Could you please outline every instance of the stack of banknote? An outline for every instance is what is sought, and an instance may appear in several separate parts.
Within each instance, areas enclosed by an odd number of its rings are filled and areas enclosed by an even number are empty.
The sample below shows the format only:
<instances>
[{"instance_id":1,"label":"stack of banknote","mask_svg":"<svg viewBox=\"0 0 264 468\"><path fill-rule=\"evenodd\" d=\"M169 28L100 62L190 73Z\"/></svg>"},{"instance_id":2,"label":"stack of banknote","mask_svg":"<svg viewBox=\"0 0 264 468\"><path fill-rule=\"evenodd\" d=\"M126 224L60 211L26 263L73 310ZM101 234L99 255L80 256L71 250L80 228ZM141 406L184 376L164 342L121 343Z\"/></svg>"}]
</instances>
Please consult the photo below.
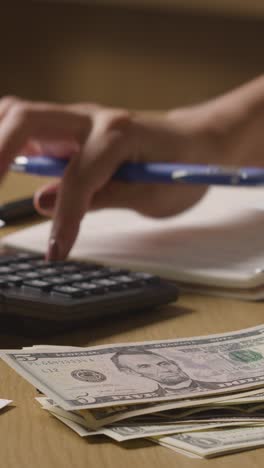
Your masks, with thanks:
<instances>
[{"instance_id":1,"label":"stack of banknote","mask_svg":"<svg viewBox=\"0 0 264 468\"><path fill-rule=\"evenodd\" d=\"M102 434L120 442L140 438L145 438L176 451L192 457L208 457L263 446L264 442L264 325L253 328L222 334L181 339L97 346L84 348L52 346L35 346L21 350L3 351L0 357L46 396L36 398L42 407L83 437Z\"/></svg>"}]
</instances>

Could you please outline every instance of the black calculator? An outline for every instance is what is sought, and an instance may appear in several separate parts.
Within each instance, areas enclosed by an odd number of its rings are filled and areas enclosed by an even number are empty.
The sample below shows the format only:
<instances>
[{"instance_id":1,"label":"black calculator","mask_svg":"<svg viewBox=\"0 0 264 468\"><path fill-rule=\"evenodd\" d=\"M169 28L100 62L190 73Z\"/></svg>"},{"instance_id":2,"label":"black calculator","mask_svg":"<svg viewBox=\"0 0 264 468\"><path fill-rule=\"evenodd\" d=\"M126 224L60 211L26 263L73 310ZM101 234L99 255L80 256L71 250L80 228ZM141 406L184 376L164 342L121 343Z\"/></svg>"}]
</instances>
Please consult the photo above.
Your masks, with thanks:
<instances>
[{"instance_id":1,"label":"black calculator","mask_svg":"<svg viewBox=\"0 0 264 468\"><path fill-rule=\"evenodd\" d=\"M50 332L75 328L98 317L117 314L125 314L153 308L177 300L178 292L175 283L162 279L158 276L142 272L133 272L126 269L110 267L93 263L74 261L66 261L48 262L40 255L24 252L5 250L0 255L0 315L6 324L16 325L25 331L32 328Z\"/></svg>"}]
</instances>

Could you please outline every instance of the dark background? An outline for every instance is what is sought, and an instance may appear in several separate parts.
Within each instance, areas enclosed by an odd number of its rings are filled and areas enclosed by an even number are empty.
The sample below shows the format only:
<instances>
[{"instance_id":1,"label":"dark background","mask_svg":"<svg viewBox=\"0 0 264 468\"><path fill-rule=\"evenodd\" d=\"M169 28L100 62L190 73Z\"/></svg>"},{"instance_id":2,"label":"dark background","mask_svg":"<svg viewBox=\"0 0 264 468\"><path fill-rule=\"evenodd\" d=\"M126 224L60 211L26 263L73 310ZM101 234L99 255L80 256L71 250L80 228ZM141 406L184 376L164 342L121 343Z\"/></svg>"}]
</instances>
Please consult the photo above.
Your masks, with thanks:
<instances>
[{"instance_id":1,"label":"dark background","mask_svg":"<svg viewBox=\"0 0 264 468\"><path fill-rule=\"evenodd\" d=\"M56 3L38 3L23 1L19 5L1 6L0 49L1 62L0 77L0 95L12 94L31 99L56 100L62 102L86 100L99 102L107 105L146 109L164 109L189 104L212 97L263 73L264 53L264 18L239 17L234 14L230 17L213 14L204 15L164 9L112 7Z\"/></svg>"}]
</instances>

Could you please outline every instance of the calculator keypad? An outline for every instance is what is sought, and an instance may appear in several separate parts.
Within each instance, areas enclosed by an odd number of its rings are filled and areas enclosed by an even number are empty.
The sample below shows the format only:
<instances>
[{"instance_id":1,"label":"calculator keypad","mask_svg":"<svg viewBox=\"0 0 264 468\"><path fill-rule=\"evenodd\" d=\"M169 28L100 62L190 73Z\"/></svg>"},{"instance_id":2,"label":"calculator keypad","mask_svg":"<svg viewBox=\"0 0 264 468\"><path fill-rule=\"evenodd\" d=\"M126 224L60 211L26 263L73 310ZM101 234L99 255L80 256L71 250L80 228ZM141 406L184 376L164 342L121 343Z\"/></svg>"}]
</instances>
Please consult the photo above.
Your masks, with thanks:
<instances>
[{"instance_id":1,"label":"calculator keypad","mask_svg":"<svg viewBox=\"0 0 264 468\"><path fill-rule=\"evenodd\" d=\"M33 290L38 290L54 296L64 296L67 298L78 298L93 294L104 294L107 292L121 291L127 288L133 288L153 284L158 282L159 278L146 273L131 273L127 270L118 268L101 266L94 264L75 262L47 262L38 255L28 254L27 253L13 256L2 257L0 261L0 288L12 287L19 287L26 291Z\"/></svg>"},{"instance_id":2,"label":"calculator keypad","mask_svg":"<svg viewBox=\"0 0 264 468\"><path fill-rule=\"evenodd\" d=\"M24 327L32 330L52 332L73 329L75 324L84 323L89 323L91 318L123 313L133 313L166 304L177 299L178 291L175 284L148 273L136 273L125 269L75 261L68 261L48 262L40 255L23 252L16 252L11 255L9 250L6 255L0 255L0 316L9 323L11 319L11 328L17 324L19 330L27 332Z\"/></svg>"}]
</instances>

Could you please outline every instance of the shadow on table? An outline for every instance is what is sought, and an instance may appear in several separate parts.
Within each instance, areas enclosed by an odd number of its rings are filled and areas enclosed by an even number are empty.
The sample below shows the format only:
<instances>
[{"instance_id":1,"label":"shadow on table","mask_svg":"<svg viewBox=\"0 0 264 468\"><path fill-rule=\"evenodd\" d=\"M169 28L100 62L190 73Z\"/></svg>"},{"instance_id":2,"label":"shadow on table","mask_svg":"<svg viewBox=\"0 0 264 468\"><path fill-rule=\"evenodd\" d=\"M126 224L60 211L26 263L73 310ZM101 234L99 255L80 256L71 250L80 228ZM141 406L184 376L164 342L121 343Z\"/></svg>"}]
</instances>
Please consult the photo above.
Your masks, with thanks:
<instances>
[{"instance_id":1,"label":"shadow on table","mask_svg":"<svg viewBox=\"0 0 264 468\"><path fill-rule=\"evenodd\" d=\"M1 409L1 416L5 415L4 414L9 412L15 409L17 407L13 404L11 404Z\"/></svg>"},{"instance_id":2,"label":"shadow on table","mask_svg":"<svg viewBox=\"0 0 264 468\"><path fill-rule=\"evenodd\" d=\"M136 439L122 442L122 449L132 450L145 448L153 448L154 442L141 438L143 439ZM114 445L120 448L120 442L118 442L112 439L107 438L106 436L100 436L94 436L90 438L83 439L87 444L91 445L95 445L102 444L104 445L109 444Z\"/></svg>"},{"instance_id":3,"label":"shadow on table","mask_svg":"<svg viewBox=\"0 0 264 468\"><path fill-rule=\"evenodd\" d=\"M154 323L161 323L172 320L183 315L192 313L195 311L185 307L181 307L176 304L167 306L162 308L126 314L104 317L100 317L100 319L94 319L90 322L75 329L70 331L59 333L54 331L50 325L50 329L43 331L42 323L40 322L37 328L32 329L25 324L16 326L14 318L11 323L6 324L5 327L1 327L0 340L0 349L5 349L20 348L24 346L30 346L34 344L39 344L79 346L91 345L96 342L101 341L109 337L111 342L112 337L121 333L143 328Z\"/></svg>"}]
</instances>

